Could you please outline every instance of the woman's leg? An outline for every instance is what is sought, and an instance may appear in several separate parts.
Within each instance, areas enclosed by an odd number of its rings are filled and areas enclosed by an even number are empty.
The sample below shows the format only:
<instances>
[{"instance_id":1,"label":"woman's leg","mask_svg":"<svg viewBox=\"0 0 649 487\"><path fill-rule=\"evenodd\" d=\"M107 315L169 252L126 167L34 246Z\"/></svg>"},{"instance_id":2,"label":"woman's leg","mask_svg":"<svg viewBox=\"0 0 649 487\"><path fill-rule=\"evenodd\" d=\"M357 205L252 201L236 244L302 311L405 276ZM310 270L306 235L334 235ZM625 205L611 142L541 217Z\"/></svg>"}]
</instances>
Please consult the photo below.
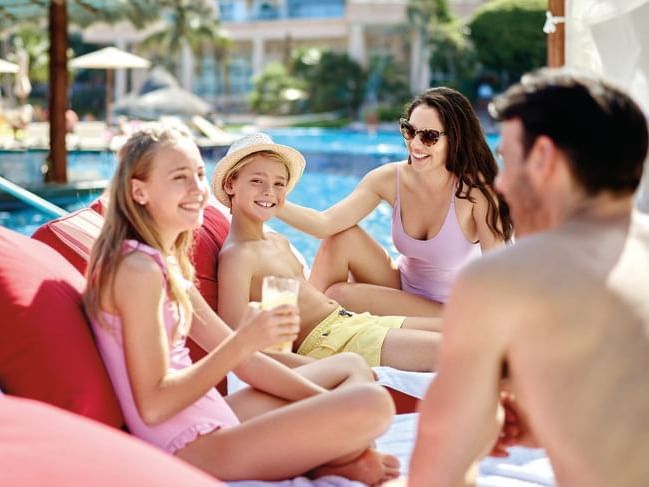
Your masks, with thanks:
<instances>
[{"instance_id":1,"label":"woman's leg","mask_svg":"<svg viewBox=\"0 0 649 487\"><path fill-rule=\"evenodd\" d=\"M347 282L350 273L355 281L399 289L400 285L399 272L393 265L387 252L371 237L360 228L361 227L356 226L327 238L323 241L314 260L310 277L310 283L323 292L336 283Z\"/></svg>"},{"instance_id":2,"label":"woman's leg","mask_svg":"<svg viewBox=\"0 0 649 487\"><path fill-rule=\"evenodd\" d=\"M246 401L261 400L272 409L237 426L221 429L199 438L177 453L179 457L223 480L257 479L262 480L281 480L308 473L313 475L338 474L373 486L398 475L398 461L393 457L379 454L368 448L372 441L387 428L394 413L393 403L383 388L369 384L357 384L274 409L270 396L250 389ZM236 401L231 401L235 413L239 414Z\"/></svg>"},{"instance_id":3,"label":"woman's leg","mask_svg":"<svg viewBox=\"0 0 649 487\"><path fill-rule=\"evenodd\" d=\"M435 371L438 363L439 347L441 343L442 334L437 332L403 328L395 328L389 330L383 343L381 354L381 365L390 366L399 369L409 371L417 371L428 372Z\"/></svg>"},{"instance_id":4,"label":"woman's leg","mask_svg":"<svg viewBox=\"0 0 649 487\"><path fill-rule=\"evenodd\" d=\"M392 316L390 315L436 318L440 317L444 306L436 301L432 301L398 289L362 283L340 283L331 285L324 293L350 311L359 312L367 311L377 316Z\"/></svg>"},{"instance_id":5,"label":"woman's leg","mask_svg":"<svg viewBox=\"0 0 649 487\"><path fill-rule=\"evenodd\" d=\"M376 315L398 315L436 317L441 314L442 304L401 291L400 273L394 266L388 254L375 240L359 227L355 226L324 240L315 258L310 277L310 283L350 311L361 312L367 311ZM354 282L347 282L350 274Z\"/></svg>"}]
</instances>

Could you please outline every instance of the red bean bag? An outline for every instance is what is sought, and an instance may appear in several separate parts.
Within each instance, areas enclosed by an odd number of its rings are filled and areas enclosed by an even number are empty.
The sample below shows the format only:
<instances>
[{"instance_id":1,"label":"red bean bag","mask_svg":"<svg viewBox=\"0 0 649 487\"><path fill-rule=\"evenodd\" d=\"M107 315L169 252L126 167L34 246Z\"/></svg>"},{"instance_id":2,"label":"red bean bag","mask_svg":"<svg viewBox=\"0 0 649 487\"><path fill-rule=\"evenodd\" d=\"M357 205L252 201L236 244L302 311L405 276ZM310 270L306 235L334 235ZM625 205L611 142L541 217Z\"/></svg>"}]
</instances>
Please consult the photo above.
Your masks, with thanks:
<instances>
[{"instance_id":1,"label":"red bean bag","mask_svg":"<svg viewBox=\"0 0 649 487\"><path fill-rule=\"evenodd\" d=\"M85 273L92 246L98 236L104 221L103 216L91 208L84 208L53 220L38 228L32 237L45 243L56 250L72 264L81 274Z\"/></svg>"},{"instance_id":2,"label":"red bean bag","mask_svg":"<svg viewBox=\"0 0 649 487\"><path fill-rule=\"evenodd\" d=\"M2 485L26 487L57 486L61 485L105 487L122 486L169 486L218 487L224 484L182 461L124 433L54 407L35 401L0 395L0 476Z\"/></svg>"},{"instance_id":3,"label":"red bean bag","mask_svg":"<svg viewBox=\"0 0 649 487\"><path fill-rule=\"evenodd\" d=\"M0 389L6 393L40 400L116 427L123 427L123 419L110 381L96 347L81 304L81 293L86 285L83 276L61 255L45 244L0 227L0 337Z\"/></svg>"},{"instance_id":4,"label":"red bean bag","mask_svg":"<svg viewBox=\"0 0 649 487\"><path fill-rule=\"evenodd\" d=\"M230 223L217 207L209 206L205 209L203 225L194 232L194 245L192 256L195 268L199 291L213 310L217 312L218 294L218 281L217 277L218 263L218 256L224 241L230 229Z\"/></svg>"}]
</instances>

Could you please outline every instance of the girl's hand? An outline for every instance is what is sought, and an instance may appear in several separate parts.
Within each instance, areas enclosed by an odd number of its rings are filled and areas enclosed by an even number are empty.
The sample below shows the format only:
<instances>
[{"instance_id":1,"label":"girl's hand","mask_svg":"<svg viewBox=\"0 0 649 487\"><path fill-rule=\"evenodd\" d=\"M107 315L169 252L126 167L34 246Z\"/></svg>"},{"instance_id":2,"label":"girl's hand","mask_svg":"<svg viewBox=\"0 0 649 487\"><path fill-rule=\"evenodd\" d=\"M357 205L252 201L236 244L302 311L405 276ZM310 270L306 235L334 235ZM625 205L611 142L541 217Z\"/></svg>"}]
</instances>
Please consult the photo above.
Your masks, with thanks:
<instances>
[{"instance_id":1,"label":"girl's hand","mask_svg":"<svg viewBox=\"0 0 649 487\"><path fill-rule=\"evenodd\" d=\"M291 305L281 305L269 310L260 310L259 303L251 302L247 308L235 333L239 336L244 346L252 352L258 351L286 341L293 341L297 338L300 328L299 310L297 306Z\"/></svg>"}]
</instances>

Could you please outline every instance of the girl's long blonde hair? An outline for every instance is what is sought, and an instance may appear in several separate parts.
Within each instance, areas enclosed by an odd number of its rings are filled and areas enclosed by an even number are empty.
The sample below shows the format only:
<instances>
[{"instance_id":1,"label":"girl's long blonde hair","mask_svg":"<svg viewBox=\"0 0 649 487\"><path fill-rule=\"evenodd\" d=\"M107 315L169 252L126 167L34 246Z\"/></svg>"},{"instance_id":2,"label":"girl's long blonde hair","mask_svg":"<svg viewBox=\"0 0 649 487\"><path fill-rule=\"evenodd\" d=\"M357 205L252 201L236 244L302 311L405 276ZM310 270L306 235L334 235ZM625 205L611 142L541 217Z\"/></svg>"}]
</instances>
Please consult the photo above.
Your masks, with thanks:
<instances>
[{"instance_id":1,"label":"girl's long blonde hair","mask_svg":"<svg viewBox=\"0 0 649 487\"><path fill-rule=\"evenodd\" d=\"M87 284L83 297L84 306L89 317L103 323L100 315L102 295L108 290L114 295L114 278L119 265L123 258L122 245L125 240L133 239L159 250L165 258L174 257L178 265L178 271L171 265L167 274L167 288L170 299L180 304L186 323L191 323L192 307L184 280L193 282L194 270L189 257L192 240L192 231L182 232L175 241L172 256L164 249L155 223L145 207L136 203L132 195L132 179L147 180L155 163L155 157L159 150L176 144L180 141L191 137L187 131L173 127L154 126L141 130L131 135L118 153L118 165L109 187L109 200L104 223L99 236L93 246L86 274ZM182 333L187 330L177 330Z\"/></svg>"}]
</instances>

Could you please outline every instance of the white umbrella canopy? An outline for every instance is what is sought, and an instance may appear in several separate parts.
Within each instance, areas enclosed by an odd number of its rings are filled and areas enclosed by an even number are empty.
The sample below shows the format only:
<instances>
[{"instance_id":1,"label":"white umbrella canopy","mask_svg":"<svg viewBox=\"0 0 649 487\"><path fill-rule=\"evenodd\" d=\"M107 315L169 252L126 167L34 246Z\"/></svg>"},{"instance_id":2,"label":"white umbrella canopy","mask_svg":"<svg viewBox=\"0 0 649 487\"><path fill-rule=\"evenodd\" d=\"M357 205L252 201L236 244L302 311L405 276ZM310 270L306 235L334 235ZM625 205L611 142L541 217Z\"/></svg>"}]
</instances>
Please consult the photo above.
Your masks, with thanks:
<instances>
[{"instance_id":1,"label":"white umbrella canopy","mask_svg":"<svg viewBox=\"0 0 649 487\"><path fill-rule=\"evenodd\" d=\"M128 95L120 100L115 105L114 110L116 114L122 114L134 118L149 120L155 120L164 115L173 115L186 118L190 118L195 115L207 115L210 111L210 105L199 97L190 92L186 91L179 87L168 87L151 91L141 95Z\"/></svg>"},{"instance_id":2,"label":"white umbrella canopy","mask_svg":"<svg viewBox=\"0 0 649 487\"><path fill-rule=\"evenodd\" d=\"M69 67L73 68L88 69L111 69L134 68L149 68L151 63L148 60L125 51L112 47L108 47L86 54L85 54L70 60Z\"/></svg>"},{"instance_id":3,"label":"white umbrella canopy","mask_svg":"<svg viewBox=\"0 0 649 487\"><path fill-rule=\"evenodd\" d=\"M17 53L18 67L19 67L14 84L14 92L21 102L24 105L28 96L32 90L32 86L29 79L29 55L24 49L20 49Z\"/></svg>"},{"instance_id":4,"label":"white umbrella canopy","mask_svg":"<svg viewBox=\"0 0 649 487\"><path fill-rule=\"evenodd\" d=\"M71 60L68 64L70 68L85 69L103 69L107 70L106 83L106 114L107 122L111 122L112 91L113 81L113 70L117 69L134 68L147 68L152 64L148 60L114 47L107 47L102 49L80 56Z\"/></svg>"},{"instance_id":5,"label":"white umbrella canopy","mask_svg":"<svg viewBox=\"0 0 649 487\"><path fill-rule=\"evenodd\" d=\"M12 63L2 59L0 59L0 73L17 73L19 68L17 64Z\"/></svg>"}]
</instances>

